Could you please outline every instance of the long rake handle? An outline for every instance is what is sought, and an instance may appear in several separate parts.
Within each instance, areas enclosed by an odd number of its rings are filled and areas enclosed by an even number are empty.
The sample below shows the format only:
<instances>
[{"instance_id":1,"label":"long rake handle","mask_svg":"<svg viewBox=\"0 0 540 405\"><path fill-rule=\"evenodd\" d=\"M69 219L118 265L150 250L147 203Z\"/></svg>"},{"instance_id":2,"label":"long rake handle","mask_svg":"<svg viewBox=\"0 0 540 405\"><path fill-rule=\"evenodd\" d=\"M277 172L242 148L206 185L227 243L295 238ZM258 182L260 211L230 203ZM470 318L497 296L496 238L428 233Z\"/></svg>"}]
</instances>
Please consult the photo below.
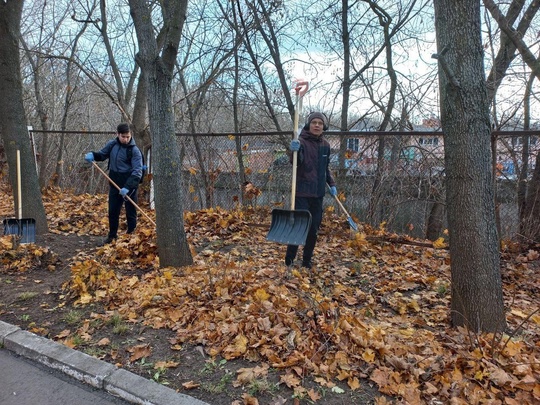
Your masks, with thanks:
<instances>
[{"instance_id":1,"label":"long rake handle","mask_svg":"<svg viewBox=\"0 0 540 405\"><path fill-rule=\"evenodd\" d=\"M349 226L356 232L358 232L358 226L354 221L345 208L339 199L337 195L335 195L334 198L343 212L347 217L348 223L349 221ZM331 187L329 186L328 186L329 188Z\"/></svg>"},{"instance_id":2,"label":"long rake handle","mask_svg":"<svg viewBox=\"0 0 540 405\"><path fill-rule=\"evenodd\" d=\"M349 213L347 211L339 199L337 195L333 196L336 201L345 215L348 217L350 217Z\"/></svg>"},{"instance_id":3,"label":"long rake handle","mask_svg":"<svg viewBox=\"0 0 540 405\"><path fill-rule=\"evenodd\" d=\"M156 228L156 223L147 215L145 211L140 208L127 194L126 196L127 200L137 208ZM97 164L94 160L92 163L107 179L112 185L120 191L121 189Z\"/></svg>"}]
</instances>

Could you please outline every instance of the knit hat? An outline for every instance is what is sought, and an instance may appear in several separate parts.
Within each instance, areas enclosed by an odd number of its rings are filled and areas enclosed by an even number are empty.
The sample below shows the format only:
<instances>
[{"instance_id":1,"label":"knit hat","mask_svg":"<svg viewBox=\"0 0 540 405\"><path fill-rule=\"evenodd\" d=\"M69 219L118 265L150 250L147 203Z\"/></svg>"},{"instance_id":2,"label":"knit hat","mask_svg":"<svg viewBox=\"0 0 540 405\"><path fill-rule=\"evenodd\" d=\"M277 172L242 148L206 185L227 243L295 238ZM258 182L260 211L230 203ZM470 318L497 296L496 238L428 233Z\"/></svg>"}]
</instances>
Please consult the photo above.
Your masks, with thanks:
<instances>
[{"instance_id":1,"label":"knit hat","mask_svg":"<svg viewBox=\"0 0 540 405\"><path fill-rule=\"evenodd\" d=\"M317 118L322 120L323 122L323 129L324 131L328 130L328 128L329 122L327 117L324 113L318 112L313 112L308 115L304 127L305 130L309 130L310 124L313 119Z\"/></svg>"},{"instance_id":2,"label":"knit hat","mask_svg":"<svg viewBox=\"0 0 540 405\"><path fill-rule=\"evenodd\" d=\"M129 133L130 131L130 129L129 124L125 123L122 123L117 126L117 133L122 134Z\"/></svg>"}]
</instances>

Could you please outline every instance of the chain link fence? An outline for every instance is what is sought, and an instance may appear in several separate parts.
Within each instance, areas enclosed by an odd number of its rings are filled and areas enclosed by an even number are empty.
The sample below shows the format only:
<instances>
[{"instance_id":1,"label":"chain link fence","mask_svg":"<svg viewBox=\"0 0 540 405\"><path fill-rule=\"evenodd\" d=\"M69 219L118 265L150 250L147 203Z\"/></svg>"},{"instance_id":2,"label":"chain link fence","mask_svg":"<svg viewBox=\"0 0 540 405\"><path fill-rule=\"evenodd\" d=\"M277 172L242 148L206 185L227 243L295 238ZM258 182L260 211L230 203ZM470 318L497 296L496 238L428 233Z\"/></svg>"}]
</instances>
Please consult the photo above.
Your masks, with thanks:
<instances>
[{"instance_id":1,"label":"chain link fence","mask_svg":"<svg viewBox=\"0 0 540 405\"><path fill-rule=\"evenodd\" d=\"M444 150L442 134L433 132L397 133L329 133L324 134L332 149L330 167L336 179L338 190L349 213L359 221L376 226L382 224L391 231L416 237L433 239L442 235L446 227ZM183 166L183 175L176 185L183 188L184 208L189 211L218 206L229 210L244 205L287 208L290 204L292 170L289 162L288 147L291 137L290 131L260 134L178 134L177 139ZM103 132L54 132L30 131L38 162L46 156L45 178L48 183L76 193L107 193L107 179L83 159L84 153L101 149L116 134ZM506 239L512 239L518 230L519 221L517 191L518 180L523 163L523 142L527 142L528 178L531 174L538 148L535 137L524 138L517 133L497 138L496 177L497 206L501 236ZM142 197L152 203L151 181L146 180L142 187ZM333 198L327 197L324 204L334 204ZM146 158L151 173L151 159ZM102 161L101 166L105 170L108 164Z\"/></svg>"}]
</instances>

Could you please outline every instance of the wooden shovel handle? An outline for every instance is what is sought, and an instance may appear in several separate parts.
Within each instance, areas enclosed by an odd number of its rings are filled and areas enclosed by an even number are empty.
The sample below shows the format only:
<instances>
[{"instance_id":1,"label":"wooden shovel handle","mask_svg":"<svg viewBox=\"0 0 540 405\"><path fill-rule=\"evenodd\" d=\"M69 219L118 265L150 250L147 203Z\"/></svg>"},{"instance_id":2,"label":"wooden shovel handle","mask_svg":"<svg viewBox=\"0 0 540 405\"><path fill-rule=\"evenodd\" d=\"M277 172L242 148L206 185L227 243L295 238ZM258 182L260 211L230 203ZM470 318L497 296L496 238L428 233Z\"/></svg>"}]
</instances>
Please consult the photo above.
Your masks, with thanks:
<instances>
[{"instance_id":1,"label":"wooden shovel handle","mask_svg":"<svg viewBox=\"0 0 540 405\"><path fill-rule=\"evenodd\" d=\"M22 201L21 170L21 166L20 151L21 150L17 149L16 154L16 161L17 183L17 204L18 206L17 217L19 220L22 219Z\"/></svg>"},{"instance_id":2,"label":"wooden shovel handle","mask_svg":"<svg viewBox=\"0 0 540 405\"><path fill-rule=\"evenodd\" d=\"M296 94L296 99L294 116L293 137L296 141L298 138L299 111L302 109L302 102L303 96L307 90L307 82L302 82L297 84L295 88ZM297 151L293 151L292 174L291 201L291 211L294 211L295 207L296 183L297 175L298 153ZM304 91L300 90L305 87Z\"/></svg>"},{"instance_id":3,"label":"wooden shovel handle","mask_svg":"<svg viewBox=\"0 0 540 405\"><path fill-rule=\"evenodd\" d=\"M127 195L124 197L139 210L156 228L156 224L136 203ZM94 160L92 163L107 179L114 187L120 191L121 189L97 164Z\"/></svg>"}]
</instances>

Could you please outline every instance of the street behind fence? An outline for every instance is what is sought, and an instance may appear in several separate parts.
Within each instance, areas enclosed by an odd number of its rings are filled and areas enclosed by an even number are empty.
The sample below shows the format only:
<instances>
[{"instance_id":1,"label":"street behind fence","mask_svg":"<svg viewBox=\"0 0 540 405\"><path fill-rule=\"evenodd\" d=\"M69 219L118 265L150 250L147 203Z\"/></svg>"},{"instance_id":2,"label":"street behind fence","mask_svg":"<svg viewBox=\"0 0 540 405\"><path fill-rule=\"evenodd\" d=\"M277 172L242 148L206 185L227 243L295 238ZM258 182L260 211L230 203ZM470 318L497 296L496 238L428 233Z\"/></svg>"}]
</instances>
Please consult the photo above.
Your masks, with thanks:
<instances>
[{"instance_id":1,"label":"street behind fence","mask_svg":"<svg viewBox=\"0 0 540 405\"><path fill-rule=\"evenodd\" d=\"M445 178L443 137L441 133L417 131L413 133L398 133L372 134L368 132L325 134L332 148L331 168L336 178L340 195L350 214L358 220L376 226L384 223L388 230L421 238L435 238L442 235L446 227L445 210ZM291 133L182 135L177 136L184 174L177 184L184 190L184 208L189 211L219 206L228 210L244 205L277 207L289 205L291 182L291 168L287 151ZM45 176L50 184L79 193L105 193L107 189L106 179L94 168L83 161L84 152L98 150L115 134L100 132L51 132L35 131L31 133L39 169L41 156L48 156ZM499 212L501 236L507 240L516 236L519 224L517 188L521 164L523 137L514 133L510 136L497 138L495 173L497 202ZM532 172L537 151L536 136L529 136L530 142L528 175ZM143 186L143 194L151 204L153 197L151 183L148 179ZM385 143L384 156L378 156L381 141ZM151 156L147 155L147 162L152 172ZM325 203L332 206L333 200L328 198ZM42 149L44 144L48 145L47 154ZM105 161L101 168L107 169Z\"/></svg>"}]
</instances>

